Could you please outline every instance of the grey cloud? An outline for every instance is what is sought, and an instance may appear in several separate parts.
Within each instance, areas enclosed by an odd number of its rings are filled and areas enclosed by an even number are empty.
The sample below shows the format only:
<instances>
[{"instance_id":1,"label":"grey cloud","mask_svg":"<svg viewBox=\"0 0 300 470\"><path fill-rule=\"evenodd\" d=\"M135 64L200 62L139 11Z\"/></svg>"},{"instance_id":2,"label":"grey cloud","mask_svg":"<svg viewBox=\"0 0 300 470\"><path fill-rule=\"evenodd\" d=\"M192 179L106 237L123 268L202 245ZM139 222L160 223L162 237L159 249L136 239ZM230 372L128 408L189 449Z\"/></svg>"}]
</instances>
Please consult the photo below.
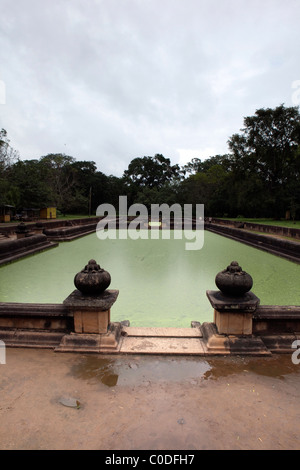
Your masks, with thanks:
<instances>
[{"instance_id":1,"label":"grey cloud","mask_svg":"<svg viewBox=\"0 0 300 470\"><path fill-rule=\"evenodd\" d=\"M289 0L288 4L280 0L251 1L241 0L118 0L56 0L39 2L35 0L2 1L0 24L0 79L6 83L6 105L0 105L0 126L7 130L12 143L20 152L22 158L37 158L51 152L63 152L82 160L95 160L100 171L121 175L133 157L163 153L174 161L182 163L192 156L207 157L210 152L223 153L228 152L227 139L242 126L244 116L253 114L257 108L292 103L292 82L300 78L298 55L299 33L298 22L300 7L298 0Z\"/></svg>"}]
</instances>

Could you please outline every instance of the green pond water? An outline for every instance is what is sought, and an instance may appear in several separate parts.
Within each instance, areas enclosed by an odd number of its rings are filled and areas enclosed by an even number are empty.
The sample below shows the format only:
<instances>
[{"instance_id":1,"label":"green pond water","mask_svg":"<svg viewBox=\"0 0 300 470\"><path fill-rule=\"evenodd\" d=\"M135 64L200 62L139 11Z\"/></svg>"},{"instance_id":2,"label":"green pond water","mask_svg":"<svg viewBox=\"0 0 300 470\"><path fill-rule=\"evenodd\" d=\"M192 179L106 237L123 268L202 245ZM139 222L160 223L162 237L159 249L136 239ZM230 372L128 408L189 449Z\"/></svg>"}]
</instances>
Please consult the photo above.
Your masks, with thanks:
<instances>
[{"instance_id":1,"label":"green pond water","mask_svg":"<svg viewBox=\"0 0 300 470\"><path fill-rule=\"evenodd\" d=\"M108 239L100 241L95 233L70 242L60 243L58 247L24 259L0 268L0 302L61 303L75 288L73 281L75 274L81 270L90 259L94 259L111 274L112 281L109 288L119 290L119 296L111 311L112 321L130 320L131 326L140 326L189 327L192 321L213 321L213 310L206 296L206 290L216 290L215 281L216 274L227 267L231 261L238 261L244 270L251 274L254 283L252 290L260 299L261 305L300 305L300 265L212 233L204 231L204 247L200 250L190 251L185 250L186 239L156 240Z\"/></svg>"}]
</instances>

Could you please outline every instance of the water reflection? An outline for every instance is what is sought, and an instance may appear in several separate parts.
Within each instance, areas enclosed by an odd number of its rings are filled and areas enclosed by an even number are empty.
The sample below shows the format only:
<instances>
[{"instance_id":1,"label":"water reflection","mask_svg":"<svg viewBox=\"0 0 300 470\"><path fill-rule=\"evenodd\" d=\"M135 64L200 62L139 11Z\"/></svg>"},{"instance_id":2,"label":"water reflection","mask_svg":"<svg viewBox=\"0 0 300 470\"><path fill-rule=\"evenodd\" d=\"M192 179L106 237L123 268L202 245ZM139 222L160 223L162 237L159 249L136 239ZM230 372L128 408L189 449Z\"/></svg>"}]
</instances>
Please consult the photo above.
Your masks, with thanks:
<instances>
[{"instance_id":1,"label":"water reflection","mask_svg":"<svg viewBox=\"0 0 300 470\"><path fill-rule=\"evenodd\" d=\"M197 360L181 358L157 357L135 356L128 358L121 357L117 358L113 357L101 357L83 356L72 367L70 372L73 376L87 381L91 383L100 382L108 386L123 385L131 385L149 382L175 382L194 379L200 379L211 368L206 360Z\"/></svg>"},{"instance_id":2,"label":"water reflection","mask_svg":"<svg viewBox=\"0 0 300 470\"><path fill-rule=\"evenodd\" d=\"M115 373L114 369L116 362L114 359L102 358L90 356L88 357L83 357L78 364L74 365L71 370L71 375L75 376L86 381L99 381L106 385L110 387L117 385L119 375Z\"/></svg>"},{"instance_id":3,"label":"water reflection","mask_svg":"<svg viewBox=\"0 0 300 470\"><path fill-rule=\"evenodd\" d=\"M80 356L77 361L72 367L70 374L75 377L91 383L101 383L109 387L144 384L170 382L185 382L195 385L207 380L216 380L233 375L250 373L284 380L287 375L300 373L300 367L293 364L289 355L280 355L268 358L248 357L180 358L156 356L152 357L146 356L118 357Z\"/></svg>"},{"instance_id":4,"label":"water reflection","mask_svg":"<svg viewBox=\"0 0 300 470\"><path fill-rule=\"evenodd\" d=\"M250 373L262 376L280 379L280 380L284 380L285 376L295 373L300 373L300 369L299 366L293 364L291 360L291 356L287 354L288 355L279 355L265 358L257 357L243 357L213 358L209 359L210 369L204 374L204 379L216 380L220 378L232 375L238 375L244 373Z\"/></svg>"}]
</instances>

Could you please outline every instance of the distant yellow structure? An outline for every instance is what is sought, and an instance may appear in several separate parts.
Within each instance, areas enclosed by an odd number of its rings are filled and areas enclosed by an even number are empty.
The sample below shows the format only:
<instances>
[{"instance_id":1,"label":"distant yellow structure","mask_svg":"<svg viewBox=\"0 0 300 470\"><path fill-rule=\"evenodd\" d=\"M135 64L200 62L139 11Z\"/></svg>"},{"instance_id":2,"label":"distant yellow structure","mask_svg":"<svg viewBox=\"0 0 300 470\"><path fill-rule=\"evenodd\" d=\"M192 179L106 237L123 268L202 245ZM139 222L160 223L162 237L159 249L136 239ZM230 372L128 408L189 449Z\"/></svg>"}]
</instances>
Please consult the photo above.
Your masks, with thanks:
<instances>
[{"instance_id":1,"label":"distant yellow structure","mask_svg":"<svg viewBox=\"0 0 300 470\"><path fill-rule=\"evenodd\" d=\"M56 219L56 207L46 207L48 208L44 208L40 209L40 218L43 219Z\"/></svg>"},{"instance_id":2,"label":"distant yellow structure","mask_svg":"<svg viewBox=\"0 0 300 470\"><path fill-rule=\"evenodd\" d=\"M10 222L13 215L14 207L15 206L7 205L1 205L0 208L0 222Z\"/></svg>"}]
</instances>

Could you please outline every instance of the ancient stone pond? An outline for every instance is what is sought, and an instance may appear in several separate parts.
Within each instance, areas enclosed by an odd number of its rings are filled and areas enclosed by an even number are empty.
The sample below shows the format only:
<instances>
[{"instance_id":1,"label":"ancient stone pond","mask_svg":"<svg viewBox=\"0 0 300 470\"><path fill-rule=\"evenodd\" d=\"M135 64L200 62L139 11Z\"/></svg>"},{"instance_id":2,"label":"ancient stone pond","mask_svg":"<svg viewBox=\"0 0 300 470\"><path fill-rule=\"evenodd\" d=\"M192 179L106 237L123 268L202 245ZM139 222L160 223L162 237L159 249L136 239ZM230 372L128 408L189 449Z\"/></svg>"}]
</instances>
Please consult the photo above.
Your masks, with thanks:
<instances>
[{"instance_id":1,"label":"ancient stone pond","mask_svg":"<svg viewBox=\"0 0 300 470\"><path fill-rule=\"evenodd\" d=\"M60 303L74 290L73 277L86 263L88 259L94 259L112 275L110 288L119 290L119 297L112 310L112 321L129 320L132 326L190 327L191 321L205 322L213 319L212 308L206 296L206 291L215 288L215 275L236 258L240 264L253 277L253 286L252 290L264 305L300 305L300 265L260 250L206 231L202 250L189 251L185 250L185 240L151 240L114 239L99 240L94 233L73 241L60 243L58 247L4 266L0 268L0 302Z\"/></svg>"}]
</instances>

